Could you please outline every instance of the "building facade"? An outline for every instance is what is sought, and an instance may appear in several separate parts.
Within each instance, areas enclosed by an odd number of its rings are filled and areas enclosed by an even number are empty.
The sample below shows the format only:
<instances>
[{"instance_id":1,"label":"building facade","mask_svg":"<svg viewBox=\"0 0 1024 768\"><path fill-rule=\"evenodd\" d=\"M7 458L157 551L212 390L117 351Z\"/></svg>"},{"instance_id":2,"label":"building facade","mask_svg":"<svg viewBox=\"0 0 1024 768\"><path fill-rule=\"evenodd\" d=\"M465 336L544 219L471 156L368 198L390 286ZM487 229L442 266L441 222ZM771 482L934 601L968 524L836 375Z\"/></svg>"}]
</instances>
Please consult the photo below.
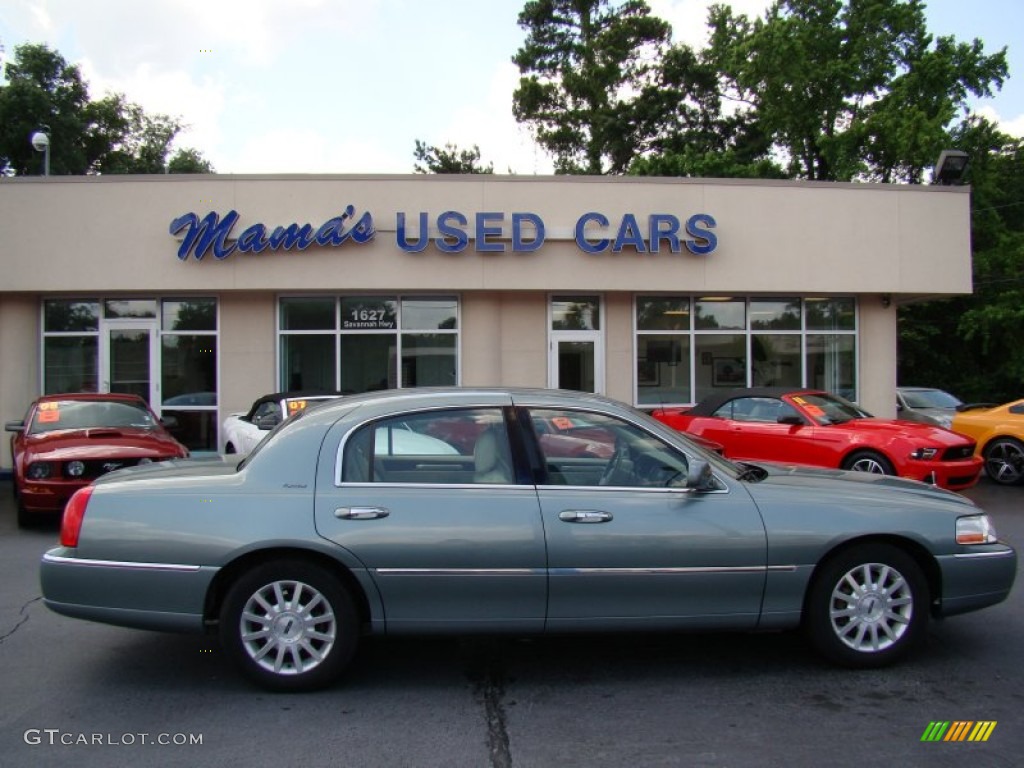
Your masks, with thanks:
<instances>
[{"instance_id":1,"label":"building facade","mask_svg":"<svg viewBox=\"0 0 1024 768\"><path fill-rule=\"evenodd\" d=\"M197 452L221 449L220 423L266 392L295 389L366 390L433 385L520 385L597 391L643 408L694 403L718 388L751 385L812 386L840 393L882 417L895 415L897 306L901 301L971 292L970 200L967 188L733 180L507 176L211 176L17 178L0 181L0 411L5 422L20 418L30 400L40 393L89 390L139 392L164 416L174 416L179 438ZM10 451L3 445L0 470L11 468Z\"/></svg>"}]
</instances>

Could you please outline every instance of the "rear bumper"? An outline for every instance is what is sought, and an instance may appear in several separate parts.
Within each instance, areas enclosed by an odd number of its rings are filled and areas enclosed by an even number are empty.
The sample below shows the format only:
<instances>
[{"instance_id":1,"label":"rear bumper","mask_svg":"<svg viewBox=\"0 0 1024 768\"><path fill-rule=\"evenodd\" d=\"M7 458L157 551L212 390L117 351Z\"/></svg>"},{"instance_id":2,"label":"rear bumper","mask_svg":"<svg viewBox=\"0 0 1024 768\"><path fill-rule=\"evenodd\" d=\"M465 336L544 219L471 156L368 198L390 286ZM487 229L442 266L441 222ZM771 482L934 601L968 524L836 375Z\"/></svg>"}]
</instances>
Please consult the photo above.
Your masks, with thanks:
<instances>
[{"instance_id":1,"label":"rear bumper","mask_svg":"<svg viewBox=\"0 0 1024 768\"><path fill-rule=\"evenodd\" d=\"M126 627L171 631L199 632L203 631L203 611L206 594L218 569L204 566L157 563L139 563L87 560L74 557L74 551L63 547L57 547L44 554L40 567L40 580L44 602L50 609L63 615Z\"/></svg>"}]
</instances>

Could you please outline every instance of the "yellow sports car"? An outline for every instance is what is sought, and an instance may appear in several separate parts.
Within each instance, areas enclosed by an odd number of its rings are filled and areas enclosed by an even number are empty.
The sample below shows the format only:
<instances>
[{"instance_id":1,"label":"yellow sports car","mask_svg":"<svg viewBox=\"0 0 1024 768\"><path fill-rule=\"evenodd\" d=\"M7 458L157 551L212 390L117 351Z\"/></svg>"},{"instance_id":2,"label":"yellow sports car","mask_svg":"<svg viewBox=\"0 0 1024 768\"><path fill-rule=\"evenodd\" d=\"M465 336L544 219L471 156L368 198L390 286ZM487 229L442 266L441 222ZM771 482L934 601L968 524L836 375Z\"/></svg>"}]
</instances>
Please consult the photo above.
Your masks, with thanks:
<instances>
[{"instance_id":1,"label":"yellow sports car","mask_svg":"<svg viewBox=\"0 0 1024 768\"><path fill-rule=\"evenodd\" d=\"M951 430L976 439L976 454L984 459L986 472L993 481L1006 485L1020 484L1024 479L1024 399L1000 405L984 404L970 404L959 406L952 420Z\"/></svg>"}]
</instances>

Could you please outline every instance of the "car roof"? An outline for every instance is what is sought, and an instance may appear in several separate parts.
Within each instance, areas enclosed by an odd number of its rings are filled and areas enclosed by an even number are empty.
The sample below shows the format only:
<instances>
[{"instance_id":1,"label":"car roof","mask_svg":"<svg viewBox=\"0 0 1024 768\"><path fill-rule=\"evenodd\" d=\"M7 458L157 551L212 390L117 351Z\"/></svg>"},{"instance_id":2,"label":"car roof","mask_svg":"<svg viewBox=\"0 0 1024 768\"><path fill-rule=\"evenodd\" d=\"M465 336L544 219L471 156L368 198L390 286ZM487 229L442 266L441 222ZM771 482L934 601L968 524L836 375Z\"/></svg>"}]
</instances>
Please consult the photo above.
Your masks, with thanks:
<instances>
[{"instance_id":1,"label":"car roof","mask_svg":"<svg viewBox=\"0 0 1024 768\"><path fill-rule=\"evenodd\" d=\"M712 394L702 400L686 412L687 415L698 416L710 416L726 403L737 398L746 397L761 397L780 398L785 395L814 394L827 394L822 390L807 388L779 387L754 387L750 388L735 388Z\"/></svg>"}]
</instances>

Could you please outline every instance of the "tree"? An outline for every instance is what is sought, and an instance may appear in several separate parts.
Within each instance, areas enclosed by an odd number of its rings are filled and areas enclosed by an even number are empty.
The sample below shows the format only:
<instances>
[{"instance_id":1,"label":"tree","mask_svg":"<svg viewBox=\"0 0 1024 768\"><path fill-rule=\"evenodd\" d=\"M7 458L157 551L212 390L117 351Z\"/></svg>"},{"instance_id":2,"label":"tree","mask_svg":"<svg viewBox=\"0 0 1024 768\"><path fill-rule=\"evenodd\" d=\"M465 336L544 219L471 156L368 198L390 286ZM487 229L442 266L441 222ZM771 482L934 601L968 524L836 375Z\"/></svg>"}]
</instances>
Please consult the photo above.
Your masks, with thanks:
<instances>
[{"instance_id":1,"label":"tree","mask_svg":"<svg viewBox=\"0 0 1024 768\"><path fill-rule=\"evenodd\" d=\"M633 158L650 147L650 127L660 125L662 97L658 88L656 64L669 43L671 30L667 22L652 16L645 0L626 0L613 6L609 0L532 0L526 3L517 21L527 32L526 40L513 59L522 76L513 97L513 111L516 121L532 125L537 142L555 156L555 172L597 174L625 172Z\"/></svg>"},{"instance_id":2,"label":"tree","mask_svg":"<svg viewBox=\"0 0 1024 768\"><path fill-rule=\"evenodd\" d=\"M480 148L475 144L470 150L459 150L455 144L447 143L443 149L417 140L415 142L414 156L417 162L415 166L415 172L422 174L493 174L493 162L484 167L479 165L481 157Z\"/></svg>"},{"instance_id":3,"label":"tree","mask_svg":"<svg viewBox=\"0 0 1024 768\"><path fill-rule=\"evenodd\" d=\"M968 95L989 96L1008 76L1005 50L986 57L980 42L958 43L951 37L934 38L926 32L923 0L777 0L759 20L734 15L728 6L714 6L709 14L710 44L702 59L721 75L721 88L762 135L769 138L793 178L846 181L857 179L887 182L919 182L947 142L956 118L966 113Z\"/></svg>"},{"instance_id":4,"label":"tree","mask_svg":"<svg viewBox=\"0 0 1024 768\"><path fill-rule=\"evenodd\" d=\"M77 66L68 64L60 54L44 45L29 44L16 47L13 59L5 65L8 85L0 88L0 173L20 175L39 173L40 158L29 142L29 135L43 126L50 135L50 165L52 174L155 173L202 167L204 172L212 172L212 168L196 150L184 150L173 158L173 170L167 159L173 141L184 127L179 120L165 115L151 115L119 94L108 95L96 101L90 101L87 87Z\"/></svg>"}]
</instances>

